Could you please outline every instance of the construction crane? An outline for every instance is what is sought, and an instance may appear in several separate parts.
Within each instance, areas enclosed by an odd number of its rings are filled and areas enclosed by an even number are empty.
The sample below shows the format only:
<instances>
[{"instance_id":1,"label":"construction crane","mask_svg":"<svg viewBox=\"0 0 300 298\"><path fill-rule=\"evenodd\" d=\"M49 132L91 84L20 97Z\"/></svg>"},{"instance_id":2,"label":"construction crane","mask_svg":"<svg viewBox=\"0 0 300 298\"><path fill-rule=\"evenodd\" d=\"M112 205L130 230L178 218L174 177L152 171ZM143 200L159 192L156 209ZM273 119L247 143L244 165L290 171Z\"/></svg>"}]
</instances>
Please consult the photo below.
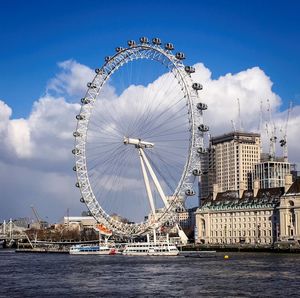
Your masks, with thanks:
<instances>
[{"instance_id":1,"label":"construction crane","mask_svg":"<svg viewBox=\"0 0 300 298\"><path fill-rule=\"evenodd\" d=\"M238 110L238 131L243 131L243 124L241 118L241 113L240 102L239 98L237 98Z\"/></svg>"},{"instance_id":2,"label":"construction crane","mask_svg":"<svg viewBox=\"0 0 300 298\"><path fill-rule=\"evenodd\" d=\"M262 135L262 131L263 119L263 102L261 99L260 104L260 114L259 121L258 130L260 134L261 135ZM263 150L262 141L260 143L260 152L262 155Z\"/></svg>"},{"instance_id":3,"label":"construction crane","mask_svg":"<svg viewBox=\"0 0 300 298\"><path fill-rule=\"evenodd\" d=\"M39 215L37 211L34 207L35 206L31 206L31 208L36 219L38 223L40 228L42 228L42 221L40 216Z\"/></svg>"},{"instance_id":4,"label":"construction crane","mask_svg":"<svg viewBox=\"0 0 300 298\"><path fill-rule=\"evenodd\" d=\"M239 98L237 98L238 110L238 117L237 122L238 126L237 128L236 123L232 118L231 123L231 124L233 132L235 132L242 131L243 129L242 125L241 116L240 103Z\"/></svg>"},{"instance_id":5,"label":"construction crane","mask_svg":"<svg viewBox=\"0 0 300 298\"><path fill-rule=\"evenodd\" d=\"M266 123L266 129L269 140L270 141L269 146L269 158L270 160L274 160L275 159L276 147L277 138L276 133L276 127L274 122L272 118L272 113L269 99L267 99L267 110L269 117L269 122Z\"/></svg>"},{"instance_id":6,"label":"construction crane","mask_svg":"<svg viewBox=\"0 0 300 298\"><path fill-rule=\"evenodd\" d=\"M284 161L288 162L288 151L287 136L287 132L288 124L290 116L292 109L292 103L291 101L288 109L287 112L287 118L285 124L285 125L280 131L283 135L282 139L279 141L280 145L283 149L283 155Z\"/></svg>"},{"instance_id":7,"label":"construction crane","mask_svg":"<svg viewBox=\"0 0 300 298\"><path fill-rule=\"evenodd\" d=\"M231 124L232 126L233 132L236 132L237 131L236 126L234 120L231 120Z\"/></svg>"}]
</instances>

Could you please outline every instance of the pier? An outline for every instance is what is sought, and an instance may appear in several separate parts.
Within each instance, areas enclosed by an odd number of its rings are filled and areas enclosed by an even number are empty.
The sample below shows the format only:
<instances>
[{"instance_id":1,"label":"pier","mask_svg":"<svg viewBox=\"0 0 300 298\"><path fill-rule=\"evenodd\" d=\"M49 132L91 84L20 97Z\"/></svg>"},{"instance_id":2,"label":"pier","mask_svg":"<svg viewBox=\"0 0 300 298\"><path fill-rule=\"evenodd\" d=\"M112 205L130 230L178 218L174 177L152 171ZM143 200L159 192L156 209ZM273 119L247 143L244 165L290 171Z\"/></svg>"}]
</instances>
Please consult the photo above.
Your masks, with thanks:
<instances>
[{"instance_id":1,"label":"pier","mask_svg":"<svg viewBox=\"0 0 300 298\"><path fill-rule=\"evenodd\" d=\"M6 223L5 219L4 221L0 226L0 244L4 247L11 247L15 245L20 242L28 241L30 242L26 233L25 232L26 229L18 226L10 219L8 223Z\"/></svg>"}]
</instances>

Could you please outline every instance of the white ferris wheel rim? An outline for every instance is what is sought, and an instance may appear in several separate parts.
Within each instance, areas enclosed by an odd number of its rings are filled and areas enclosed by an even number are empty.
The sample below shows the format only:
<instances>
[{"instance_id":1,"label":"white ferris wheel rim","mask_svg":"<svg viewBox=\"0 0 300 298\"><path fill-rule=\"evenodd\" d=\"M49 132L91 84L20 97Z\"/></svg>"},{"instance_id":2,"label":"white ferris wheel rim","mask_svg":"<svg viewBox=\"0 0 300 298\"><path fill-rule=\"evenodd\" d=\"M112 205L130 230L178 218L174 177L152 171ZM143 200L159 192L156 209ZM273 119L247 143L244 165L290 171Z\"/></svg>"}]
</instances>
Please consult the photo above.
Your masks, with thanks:
<instances>
[{"instance_id":1,"label":"white ferris wheel rim","mask_svg":"<svg viewBox=\"0 0 300 298\"><path fill-rule=\"evenodd\" d=\"M129 236L139 235L144 233L150 229L157 228L161 226L168 221L175 220L174 210L181 205L179 197L195 194L192 188L194 179L201 171L200 158L200 154L204 152L203 135L207 127L203 124L202 113L206 106L202 104L204 108L199 108L199 99L198 92L199 88L192 83L191 75L182 62L185 56L181 53L173 54L171 49L167 49L168 45L163 49L158 43L154 43L154 38L152 44L147 41L143 42L141 37L141 43L137 44L130 40L128 48L117 48L114 56L110 57L106 57L104 65L100 69L96 69L96 74L92 82L88 84L88 89L85 96L82 100L82 104L80 112L76 117L78 121L76 130L73 134L75 138L75 147L73 150L75 157L75 167L77 178L76 186L79 187L82 195L81 201L84 202L95 219L117 234ZM145 222L128 224L114 219L101 207L94 193L89 180L87 164L86 147L86 141L90 117L99 93L111 75L123 65L131 61L140 59L150 59L159 62L172 72L180 85L185 96L190 126L189 128L190 134L188 149L188 153L183 172L173 195L173 200L168 208L165 207L160 217L154 222L150 220Z\"/></svg>"}]
</instances>

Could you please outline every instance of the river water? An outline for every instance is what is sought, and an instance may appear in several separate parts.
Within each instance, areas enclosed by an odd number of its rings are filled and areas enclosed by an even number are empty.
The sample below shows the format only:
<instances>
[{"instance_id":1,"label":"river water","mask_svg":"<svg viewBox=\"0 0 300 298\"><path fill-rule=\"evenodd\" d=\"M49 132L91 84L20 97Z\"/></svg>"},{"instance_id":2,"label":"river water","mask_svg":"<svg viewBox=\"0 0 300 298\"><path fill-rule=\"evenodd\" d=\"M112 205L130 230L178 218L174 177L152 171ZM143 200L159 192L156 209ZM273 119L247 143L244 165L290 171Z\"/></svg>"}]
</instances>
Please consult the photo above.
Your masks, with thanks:
<instances>
[{"instance_id":1,"label":"river water","mask_svg":"<svg viewBox=\"0 0 300 298\"><path fill-rule=\"evenodd\" d=\"M244 253L228 253L230 259L224 260L224 253L217 253L216 258L155 257L101 256L72 256L65 254L24 254L6 250L0 250L0 297L154 297L292 297L300 297L300 255L292 254Z\"/></svg>"}]
</instances>

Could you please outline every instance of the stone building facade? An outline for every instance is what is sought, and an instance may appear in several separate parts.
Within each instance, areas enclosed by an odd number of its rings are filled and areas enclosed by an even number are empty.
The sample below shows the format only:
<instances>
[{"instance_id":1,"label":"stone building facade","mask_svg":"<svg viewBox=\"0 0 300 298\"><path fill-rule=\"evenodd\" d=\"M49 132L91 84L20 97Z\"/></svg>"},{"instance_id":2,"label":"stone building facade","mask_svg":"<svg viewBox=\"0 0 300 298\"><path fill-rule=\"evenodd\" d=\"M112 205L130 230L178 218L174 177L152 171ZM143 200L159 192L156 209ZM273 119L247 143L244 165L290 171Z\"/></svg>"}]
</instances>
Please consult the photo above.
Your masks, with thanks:
<instances>
[{"instance_id":1,"label":"stone building facade","mask_svg":"<svg viewBox=\"0 0 300 298\"><path fill-rule=\"evenodd\" d=\"M292 184L291 175L287 175L285 187L281 187L265 189L259 189L259 184L257 180L254 184L253 190L239 191L214 192L206 199L202 201L202 206L196 210L196 221L195 242L206 244L229 244L233 245L238 244L263 245L269 246L279 241L289 241L300 242L300 180L298 179Z\"/></svg>"},{"instance_id":2,"label":"stone building facade","mask_svg":"<svg viewBox=\"0 0 300 298\"><path fill-rule=\"evenodd\" d=\"M281 198L279 208L278 206L279 212L279 218L280 230L279 241L300 241L300 177L296 179L296 180L285 194Z\"/></svg>"}]
</instances>

